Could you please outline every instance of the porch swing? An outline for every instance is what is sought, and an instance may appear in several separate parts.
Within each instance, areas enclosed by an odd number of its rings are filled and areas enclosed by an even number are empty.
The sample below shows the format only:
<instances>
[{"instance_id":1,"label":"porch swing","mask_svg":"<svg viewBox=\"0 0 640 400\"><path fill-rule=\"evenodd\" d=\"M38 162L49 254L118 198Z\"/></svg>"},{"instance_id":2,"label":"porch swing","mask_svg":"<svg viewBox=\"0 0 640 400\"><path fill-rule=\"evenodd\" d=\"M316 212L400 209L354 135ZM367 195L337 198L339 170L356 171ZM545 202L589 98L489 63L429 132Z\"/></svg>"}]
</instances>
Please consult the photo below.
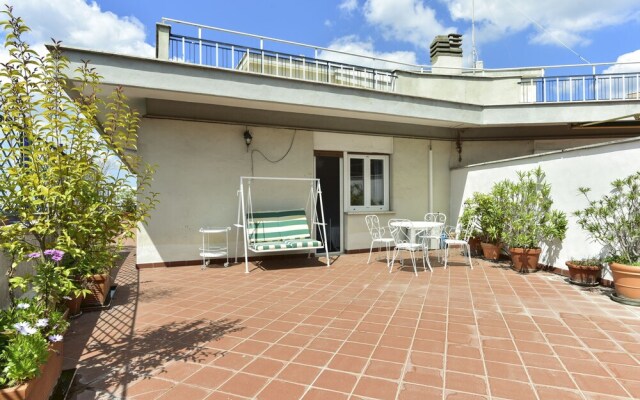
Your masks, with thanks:
<instances>
[{"instance_id":1,"label":"porch swing","mask_svg":"<svg viewBox=\"0 0 640 400\"><path fill-rule=\"evenodd\" d=\"M238 191L239 203L236 227L236 263L239 232L243 230L243 240L245 264L245 272L249 273L248 256L248 251L259 254L266 253L308 250L310 258L312 250L324 248L328 268L330 263L329 257L320 180L315 178L247 177L242 176L240 180L240 187ZM254 211L251 185L253 181L307 182L309 186L309 192L305 208L270 211ZM317 225L320 238L314 238L312 231Z\"/></svg>"}]
</instances>

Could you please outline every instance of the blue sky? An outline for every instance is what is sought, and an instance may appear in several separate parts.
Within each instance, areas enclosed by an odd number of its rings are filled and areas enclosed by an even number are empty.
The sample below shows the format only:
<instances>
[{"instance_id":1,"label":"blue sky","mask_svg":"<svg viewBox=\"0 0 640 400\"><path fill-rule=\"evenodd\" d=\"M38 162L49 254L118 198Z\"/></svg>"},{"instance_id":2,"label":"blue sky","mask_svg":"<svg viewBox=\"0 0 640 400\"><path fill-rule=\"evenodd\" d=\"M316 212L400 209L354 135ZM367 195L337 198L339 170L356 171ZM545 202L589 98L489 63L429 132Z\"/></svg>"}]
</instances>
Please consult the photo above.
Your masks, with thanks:
<instances>
[{"instance_id":1,"label":"blue sky","mask_svg":"<svg viewBox=\"0 0 640 400\"><path fill-rule=\"evenodd\" d=\"M470 63L471 0L237 0L233 1L101 0L8 0L34 31L31 36L32 42L41 43L53 36L68 45L143 55L152 55L155 36L155 23L166 17L337 49L363 53L414 63L429 64L428 47L434 35L455 32L464 34L465 62ZM566 47L592 62L635 61L640 61L640 3L636 0L475 0L476 20L476 39L479 57L487 68L499 68L580 63L580 58ZM629 70L628 66L610 71Z\"/></svg>"}]
</instances>

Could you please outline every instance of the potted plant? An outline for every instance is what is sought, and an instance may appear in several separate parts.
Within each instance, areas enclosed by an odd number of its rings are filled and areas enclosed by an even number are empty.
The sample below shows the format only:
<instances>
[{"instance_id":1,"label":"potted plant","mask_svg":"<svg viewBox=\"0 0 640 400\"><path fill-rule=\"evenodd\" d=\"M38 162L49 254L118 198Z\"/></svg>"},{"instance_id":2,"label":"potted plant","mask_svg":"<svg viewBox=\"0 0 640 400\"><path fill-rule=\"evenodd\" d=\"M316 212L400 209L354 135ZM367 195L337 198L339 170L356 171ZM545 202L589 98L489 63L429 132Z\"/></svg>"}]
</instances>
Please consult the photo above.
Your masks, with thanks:
<instances>
[{"instance_id":1,"label":"potted plant","mask_svg":"<svg viewBox=\"0 0 640 400\"><path fill-rule=\"evenodd\" d=\"M465 202L465 212L469 212L468 218L474 215L479 217L480 228L477 234L481 242L481 246L484 258L492 260L496 260L499 258L501 251L502 232L505 224L504 217L504 213L494 194L494 190L488 194L475 192L471 198Z\"/></svg>"},{"instance_id":2,"label":"potted plant","mask_svg":"<svg viewBox=\"0 0 640 400\"><path fill-rule=\"evenodd\" d=\"M48 399L56 384L62 370L63 351L62 340L68 325L62 313L56 310L52 311L43 306L41 302L34 298L29 300L21 300L14 306L0 312L0 398L9 399L44 400Z\"/></svg>"},{"instance_id":3,"label":"potted plant","mask_svg":"<svg viewBox=\"0 0 640 400\"><path fill-rule=\"evenodd\" d=\"M607 258L612 275L617 296L623 299L629 299L636 300L640 299L640 171L622 179L612 181L612 191L597 200L591 200L588 195L591 189L583 187L579 190L588 202L588 206L584 209L574 212L578 219L578 223L589 235L595 241L601 244L609 254Z\"/></svg>"},{"instance_id":4,"label":"potted plant","mask_svg":"<svg viewBox=\"0 0 640 400\"><path fill-rule=\"evenodd\" d=\"M588 258L586 259L573 259L565 262L569 272L569 279L570 283L582 286L595 286L599 285L600 281L602 266L602 260L595 258Z\"/></svg>"},{"instance_id":5,"label":"potted plant","mask_svg":"<svg viewBox=\"0 0 640 400\"><path fill-rule=\"evenodd\" d=\"M564 239L567 227L567 219L564 213L556 210L552 210L551 187L545 180L545 174L540 167L534 170L517 172L517 181L504 180L495 185L493 191L498 205L502 210L504 218L504 226L501 236L503 241L508 247L513 266L516 271L525 273L536 271L541 251L540 246L542 242L547 241Z\"/></svg>"}]
</instances>

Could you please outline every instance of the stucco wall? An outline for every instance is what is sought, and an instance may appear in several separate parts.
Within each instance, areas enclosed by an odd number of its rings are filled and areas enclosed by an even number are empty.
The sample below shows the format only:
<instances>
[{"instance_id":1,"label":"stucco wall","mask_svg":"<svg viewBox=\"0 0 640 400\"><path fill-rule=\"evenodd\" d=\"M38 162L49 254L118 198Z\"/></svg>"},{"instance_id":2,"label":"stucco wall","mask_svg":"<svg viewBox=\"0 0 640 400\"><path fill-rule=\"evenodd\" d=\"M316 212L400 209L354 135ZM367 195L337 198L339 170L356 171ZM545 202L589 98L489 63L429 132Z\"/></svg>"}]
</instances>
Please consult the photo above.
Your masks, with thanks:
<instances>
[{"instance_id":1,"label":"stucco wall","mask_svg":"<svg viewBox=\"0 0 640 400\"><path fill-rule=\"evenodd\" d=\"M582 258L599 254L602 247L591 242L585 232L578 226L572 213L587 206L586 200L577 192L580 186L592 187L591 196L595 199L610 191L610 182L616 179L626 177L640 169L640 140L636 139L609 144L598 145L561 152L542 154L524 158L473 166L451 170L451 201L450 206L452 215L460 215L462 203L476 191L488 192L494 183L506 178L516 179L516 171L533 169L539 166L544 170L547 176L547 181L551 184L554 207L568 214L569 224L567 235L557 252L543 247L542 263L565 269L564 262L572 258Z\"/></svg>"},{"instance_id":2,"label":"stucco wall","mask_svg":"<svg viewBox=\"0 0 640 400\"><path fill-rule=\"evenodd\" d=\"M520 76L488 77L479 74L475 76L428 74L420 74L398 71L398 79L396 85L398 93L456 102L484 105L517 104L523 101L523 94Z\"/></svg>"},{"instance_id":3,"label":"stucco wall","mask_svg":"<svg viewBox=\"0 0 640 400\"><path fill-rule=\"evenodd\" d=\"M141 124L138 150L143 159L156 167L153 183L153 190L159 193L159 204L152 213L147 226L141 226L138 238L138 263L148 263L193 260L198 259L198 248L202 240L198 230L202 226L233 226L237 218L239 176L251 176L251 160L253 156L254 176L274 176L313 177L313 155L312 134L305 131L256 127L248 127L254 138L248 153L243 137L244 126L153 119L144 119ZM279 209L283 207L305 207L308 188L289 192L273 187L260 187L256 184L253 193L254 206L264 209ZM260 154L251 150L258 150L272 160L280 159L287 151L295 132L295 138L290 153L280 163L270 163ZM235 230L231 230L230 239L235 240ZM235 242L231 242L232 254Z\"/></svg>"},{"instance_id":4,"label":"stucco wall","mask_svg":"<svg viewBox=\"0 0 640 400\"><path fill-rule=\"evenodd\" d=\"M443 212L448 215L449 171L449 142L399 138L393 138L393 153L390 158L390 196L391 210L387 213L378 213L381 225L386 226L390 218L404 218L422 220L429 207L429 183L429 143L433 149L433 175L434 201L433 210ZM368 249L371 241L365 222L365 213L350 213L345 216L345 250L352 250Z\"/></svg>"},{"instance_id":5,"label":"stucco wall","mask_svg":"<svg viewBox=\"0 0 640 400\"><path fill-rule=\"evenodd\" d=\"M159 119L144 119L141 124L138 148L139 154L148 162L157 167L152 189L159 193L159 204L152 213L147 225L141 226L138 238L138 264L193 260L197 260L201 237L198 230L201 226L233 226L237 218L239 176L251 176L251 160L253 156L254 176L314 177L314 150L325 150L390 154L390 194L391 212L380 214L381 223L385 225L390 217L421 219L428 210L429 144L433 146L433 163L434 211L448 212L450 143L427 140L341 134L260 127L248 127L254 138L248 153L243 138L244 126ZM308 187L280 186L273 182L265 183L254 182L251 187L254 209L277 209L306 206ZM344 250L355 250L369 248L370 239L362 213L346 213L344 217ZM279 163L267 162L262 154L273 160L283 157L296 133L291 152ZM230 255L235 255L235 228L230 233Z\"/></svg>"}]
</instances>

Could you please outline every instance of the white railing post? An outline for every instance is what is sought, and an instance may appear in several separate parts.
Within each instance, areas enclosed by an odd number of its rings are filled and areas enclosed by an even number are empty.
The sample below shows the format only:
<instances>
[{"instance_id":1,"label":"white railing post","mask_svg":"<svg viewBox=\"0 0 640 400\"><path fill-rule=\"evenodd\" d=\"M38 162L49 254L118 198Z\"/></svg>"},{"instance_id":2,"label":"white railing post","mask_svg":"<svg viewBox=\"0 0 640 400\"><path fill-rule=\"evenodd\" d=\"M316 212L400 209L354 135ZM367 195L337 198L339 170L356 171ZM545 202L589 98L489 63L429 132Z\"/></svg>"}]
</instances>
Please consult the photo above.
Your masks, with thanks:
<instances>
[{"instance_id":1,"label":"white railing post","mask_svg":"<svg viewBox=\"0 0 640 400\"><path fill-rule=\"evenodd\" d=\"M570 76L569 78L569 100L570 102L573 101L573 80Z\"/></svg>"},{"instance_id":2,"label":"white railing post","mask_svg":"<svg viewBox=\"0 0 640 400\"><path fill-rule=\"evenodd\" d=\"M186 61L185 52L185 37L182 37L182 61L184 62Z\"/></svg>"},{"instance_id":3,"label":"white railing post","mask_svg":"<svg viewBox=\"0 0 640 400\"><path fill-rule=\"evenodd\" d=\"M276 70L276 76L279 76L279 53L275 53Z\"/></svg>"},{"instance_id":4,"label":"white railing post","mask_svg":"<svg viewBox=\"0 0 640 400\"><path fill-rule=\"evenodd\" d=\"M306 65L305 58L303 55L302 60L302 79L305 80L306 80Z\"/></svg>"},{"instance_id":5,"label":"white railing post","mask_svg":"<svg viewBox=\"0 0 640 400\"><path fill-rule=\"evenodd\" d=\"M314 56L316 68L316 73L315 80L318 81L319 81L319 69L318 56L318 52L317 48L314 48Z\"/></svg>"},{"instance_id":6,"label":"white railing post","mask_svg":"<svg viewBox=\"0 0 640 400\"><path fill-rule=\"evenodd\" d=\"M546 82L546 78L541 78L542 87L543 95L543 102L546 103L547 101L547 97Z\"/></svg>"},{"instance_id":7,"label":"white railing post","mask_svg":"<svg viewBox=\"0 0 640 400\"><path fill-rule=\"evenodd\" d=\"M594 75L594 98L596 101L599 100L598 80L597 76Z\"/></svg>"},{"instance_id":8,"label":"white railing post","mask_svg":"<svg viewBox=\"0 0 640 400\"><path fill-rule=\"evenodd\" d=\"M640 99L640 74L636 74L636 99Z\"/></svg>"},{"instance_id":9,"label":"white railing post","mask_svg":"<svg viewBox=\"0 0 640 400\"><path fill-rule=\"evenodd\" d=\"M625 82L625 75L622 75L622 88L620 96L621 96L621 99L625 100L627 96L626 93L627 92Z\"/></svg>"},{"instance_id":10,"label":"white railing post","mask_svg":"<svg viewBox=\"0 0 640 400\"><path fill-rule=\"evenodd\" d=\"M235 49L233 45L231 47L231 69L235 69Z\"/></svg>"},{"instance_id":11,"label":"white railing post","mask_svg":"<svg viewBox=\"0 0 640 400\"><path fill-rule=\"evenodd\" d=\"M290 66L289 77L292 78L293 76L293 61L292 56L289 56Z\"/></svg>"},{"instance_id":12,"label":"white railing post","mask_svg":"<svg viewBox=\"0 0 640 400\"><path fill-rule=\"evenodd\" d=\"M586 101L586 80L584 75L582 78L582 100L585 101Z\"/></svg>"},{"instance_id":13,"label":"white railing post","mask_svg":"<svg viewBox=\"0 0 640 400\"><path fill-rule=\"evenodd\" d=\"M613 98L612 99L613 92L613 83L612 76L609 76L609 98L607 99L612 100Z\"/></svg>"},{"instance_id":14,"label":"white railing post","mask_svg":"<svg viewBox=\"0 0 640 400\"><path fill-rule=\"evenodd\" d=\"M219 67L219 45L216 41L215 46L215 63L216 67Z\"/></svg>"},{"instance_id":15,"label":"white railing post","mask_svg":"<svg viewBox=\"0 0 640 400\"><path fill-rule=\"evenodd\" d=\"M202 65L202 29L200 26L198 29L199 48L199 64Z\"/></svg>"},{"instance_id":16,"label":"white railing post","mask_svg":"<svg viewBox=\"0 0 640 400\"><path fill-rule=\"evenodd\" d=\"M556 102L560 102L560 83L559 78L556 78Z\"/></svg>"}]
</instances>

